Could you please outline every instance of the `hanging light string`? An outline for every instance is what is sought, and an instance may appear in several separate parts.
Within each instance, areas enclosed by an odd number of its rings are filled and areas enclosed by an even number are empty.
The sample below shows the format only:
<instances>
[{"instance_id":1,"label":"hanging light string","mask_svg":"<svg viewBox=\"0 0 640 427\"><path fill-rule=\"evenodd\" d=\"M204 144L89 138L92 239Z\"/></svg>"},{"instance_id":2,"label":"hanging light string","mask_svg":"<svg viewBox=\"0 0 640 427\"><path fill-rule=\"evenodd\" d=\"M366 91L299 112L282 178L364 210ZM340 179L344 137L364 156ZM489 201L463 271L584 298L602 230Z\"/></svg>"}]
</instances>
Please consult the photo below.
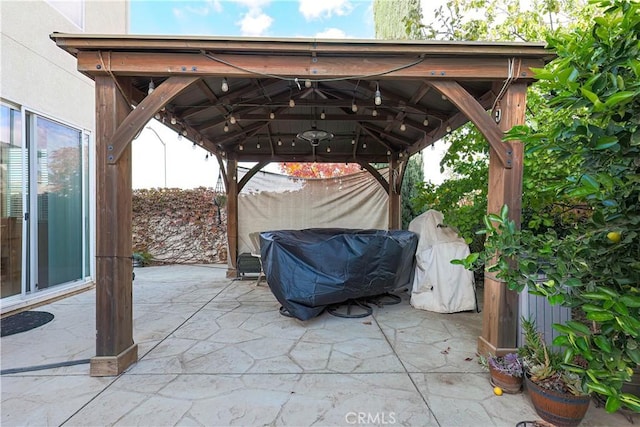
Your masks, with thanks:
<instances>
[{"instance_id":1,"label":"hanging light string","mask_svg":"<svg viewBox=\"0 0 640 427\"><path fill-rule=\"evenodd\" d=\"M121 86L118 80L113 73L111 69L111 51L108 51L108 67L105 63L102 55L102 51L99 51L98 54L101 64L102 68L106 70L109 75L115 83L121 95L126 101L127 105L131 111L133 108L133 104Z\"/></svg>"},{"instance_id":2,"label":"hanging light string","mask_svg":"<svg viewBox=\"0 0 640 427\"><path fill-rule=\"evenodd\" d=\"M506 91L513 81L517 80L520 73L521 68L522 64L522 60L520 58L518 61L518 65L517 70L514 74L514 68L515 58L509 58L507 66L508 75L501 89L496 97L490 111L493 111L504 95Z\"/></svg>"},{"instance_id":3,"label":"hanging light string","mask_svg":"<svg viewBox=\"0 0 640 427\"><path fill-rule=\"evenodd\" d=\"M398 71L413 67L425 61L424 56L415 61L377 73L358 75L346 77L342 77L321 79L306 79L311 82L323 82L340 81L358 79L365 79L379 76L383 76ZM216 57L206 51L202 51L203 55L209 59L246 73L292 82L297 82L298 78L296 77L288 77L251 70Z\"/></svg>"}]
</instances>

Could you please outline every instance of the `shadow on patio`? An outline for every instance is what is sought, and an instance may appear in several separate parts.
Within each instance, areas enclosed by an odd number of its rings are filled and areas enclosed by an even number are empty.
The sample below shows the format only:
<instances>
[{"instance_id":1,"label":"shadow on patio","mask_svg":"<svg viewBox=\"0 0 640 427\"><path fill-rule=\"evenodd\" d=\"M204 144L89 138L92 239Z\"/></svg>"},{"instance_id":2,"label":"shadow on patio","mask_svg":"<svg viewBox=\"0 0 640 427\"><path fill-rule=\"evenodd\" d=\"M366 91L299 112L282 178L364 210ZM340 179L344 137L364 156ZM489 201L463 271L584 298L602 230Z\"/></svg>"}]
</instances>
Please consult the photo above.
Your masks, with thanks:
<instances>
[{"instance_id":1,"label":"shadow on patio","mask_svg":"<svg viewBox=\"0 0 640 427\"><path fill-rule=\"evenodd\" d=\"M337 425L515 426L519 421L538 419L526 394L494 396L486 374L475 358L476 342L481 326L481 313L440 314L412 309L405 293L400 304L374 307L373 316L349 320L325 313L305 323L279 314L277 301L266 286L255 287L255 280L232 280L225 278L226 266L181 266L137 268L134 284L134 337L139 346L139 361L120 377L90 378L88 363L43 370L31 370L2 376L2 426L47 425L94 426L111 425L242 425L332 426ZM2 370L87 359L95 355L95 289L39 308L55 315L54 321L34 330L2 338ZM622 415L607 414L592 404L582 426L630 425Z\"/></svg>"}]
</instances>

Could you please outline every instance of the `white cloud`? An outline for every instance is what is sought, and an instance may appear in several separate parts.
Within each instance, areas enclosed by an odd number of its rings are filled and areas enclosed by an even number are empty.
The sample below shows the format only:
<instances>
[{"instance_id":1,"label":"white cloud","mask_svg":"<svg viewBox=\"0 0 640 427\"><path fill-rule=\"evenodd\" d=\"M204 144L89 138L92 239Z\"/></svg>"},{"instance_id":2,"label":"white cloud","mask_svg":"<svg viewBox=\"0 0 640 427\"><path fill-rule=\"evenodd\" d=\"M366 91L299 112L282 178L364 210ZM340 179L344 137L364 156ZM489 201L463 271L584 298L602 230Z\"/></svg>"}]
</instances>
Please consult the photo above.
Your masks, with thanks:
<instances>
[{"instance_id":1,"label":"white cloud","mask_svg":"<svg viewBox=\"0 0 640 427\"><path fill-rule=\"evenodd\" d=\"M304 16L307 21L317 19L324 17L330 17L334 14L340 16L347 15L352 11L353 7L348 0L299 0L299 11Z\"/></svg>"},{"instance_id":2,"label":"white cloud","mask_svg":"<svg viewBox=\"0 0 640 427\"><path fill-rule=\"evenodd\" d=\"M336 28L328 28L323 31L316 34L316 38L333 39L342 39L349 38L343 30Z\"/></svg>"},{"instance_id":3,"label":"white cloud","mask_svg":"<svg viewBox=\"0 0 640 427\"><path fill-rule=\"evenodd\" d=\"M237 3L250 9L250 10L261 9L266 6L268 6L271 2L271 0L233 0Z\"/></svg>"},{"instance_id":4,"label":"white cloud","mask_svg":"<svg viewBox=\"0 0 640 427\"><path fill-rule=\"evenodd\" d=\"M273 22L273 18L263 12L259 9L250 9L238 23L241 29L242 36L261 36L267 31Z\"/></svg>"},{"instance_id":5,"label":"white cloud","mask_svg":"<svg viewBox=\"0 0 640 427\"><path fill-rule=\"evenodd\" d=\"M179 19L184 19L184 10L182 9L177 8L173 8L172 11L173 14L176 19L181 20Z\"/></svg>"},{"instance_id":6,"label":"white cloud","mask_svg":"<svg viewBox=\"0 0 640 427\"><path fill-rule=\"evenodd\" d=\"M209 14L210 10L209 6L204 5L206 6L200 7L198 7L188 6L184 9L191 14L195 15L199 15L206 16Z\"/></svg>"},{"instance_id":7,"label":"white cloud","mask_svg":"<svg viewBox=\"0 0 640 427\"><path fill-rule=\"evenodd\" d=\"M173 8L172 11L174 16L178 19L186 19L188 14L189 15L208 16L212 11L216 13L221 13L223 9L222 4L220 0L207 0L201 7L197 7L192 5L187 5L181 8Z\"/></svg>"},{"instance_id":8,"label":"white cloud","mask_svg":"<svg viewBox=\"0 0 640 427\"><path fill-rule=\"evenodd\" d=\"M212 10L217 13L221 13L223 10L222 4L220 0L207 0L207 3Z\"/></svg>"}]
</instances>

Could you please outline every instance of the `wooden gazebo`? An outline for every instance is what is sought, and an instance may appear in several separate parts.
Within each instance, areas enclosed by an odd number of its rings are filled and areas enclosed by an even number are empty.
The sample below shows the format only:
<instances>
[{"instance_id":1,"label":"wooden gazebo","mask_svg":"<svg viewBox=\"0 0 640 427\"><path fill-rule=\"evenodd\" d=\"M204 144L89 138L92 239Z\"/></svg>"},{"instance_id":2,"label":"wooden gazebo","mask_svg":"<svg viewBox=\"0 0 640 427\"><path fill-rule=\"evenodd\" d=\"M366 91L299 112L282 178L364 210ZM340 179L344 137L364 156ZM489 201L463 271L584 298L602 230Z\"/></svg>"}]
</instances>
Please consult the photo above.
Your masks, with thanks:
<instances>
[{"instance_id":1,"label":"wooden gazebo","mask_svg":"<svg viewBox=\"0 0 640 427\"><path fill-rule=\"evenodd\" d=\"M133 343L132 300L131 141L154 116L216 156L223 171L227 193L229 257L235 267L238 239L237 196L244 183L269 162L356 162L373 174L388 193L389 229L400 228L400 189L408 158L471 120L490 144L489 212L497 212L503 204L509 205L512 218L519 222L521 205L523 144L502 141L503 132L525 121L526 88L533 80L532 68L542 67L553 56L542 45L514 43L410 42L298 39L267 39L66 34L55 33L50 36L62 48L77 58L78 70L95 81L96 101L97 245L96 249L97 329L96 355L91 361L91 376L117 375L137 360L137 344ZM500 353L516 347L517 295L492 278L486 276L482 335L478 342L479 353ZM237 162L258 162L240 182L237 178ZM371 163L389 163L389 182L380 176Z\"/></svg>"}]
</instances>

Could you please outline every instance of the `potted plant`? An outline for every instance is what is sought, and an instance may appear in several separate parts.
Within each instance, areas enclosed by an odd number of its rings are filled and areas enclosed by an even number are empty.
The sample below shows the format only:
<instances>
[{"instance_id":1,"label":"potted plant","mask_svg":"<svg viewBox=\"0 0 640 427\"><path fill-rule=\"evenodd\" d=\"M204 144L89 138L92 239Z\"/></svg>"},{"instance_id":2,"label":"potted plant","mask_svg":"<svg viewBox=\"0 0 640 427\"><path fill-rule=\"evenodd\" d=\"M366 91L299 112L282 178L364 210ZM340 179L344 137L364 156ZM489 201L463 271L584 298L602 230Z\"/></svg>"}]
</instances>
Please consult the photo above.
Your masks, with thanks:
<instances>
[{"instance_id":1,"label":"potted plant","mask_svg":"<svg viewBox=\"0 0 640 427\"><path fill-rule=\"evenodd\" d=\"M544 296L552 304L561 304L572 308L584 318L552 326L561 333L552 344L563 349L563 354L550 351L544 343L530 340L539 334L529 333L530 341L524 347L535 351L520 355L525 365L525 383L530 390L543 383L560 396L572 394L599 393L606 401L605 407L610 413L624 407L640 413L640 397L621 388L631 380L640 356L640 295L636 282L614 281L597 273L606 268L604 258L611 268L616 268L616 259L608 256L624 240L600 230L589 231L587 227L600 220L597 214L582 227L575 227L583 232L559 237L554 230L536 233L528 229L519 230L508 216L508 209L505 205L499 215L492 214L485 216L485 228L480 232L486 235L484 251L469 255L466 259L452 261L471 269L482 266L504 282L508 288L519 292L525 289L534 294ZM548 278L544 281L537 280L541 267ZM526 322L523 322L526 336Z\"/></svg>"},{"instance_id":2,"label":"potted plant","mask_svg":"<svg viewBox=\"0 0 640 427\"><path fill-rule=\"evenodd\" d=\"M486 360L486 365L490 373L490 383L495 387L499 387L504 393L518 393L521 391L523 382L523 366L517 353L508 353L502 356L489 355Z\"/></svg>"},{"instance_id":3,"label":"potted plant","mask_svg":"<svg viewBox=\"0 0 640 427\"><path fill-rule=\"evenodd\" d=\"M133 266L136 267L142 267L149 266L152 261L153 257L149 252L142 250L144 251L137 251L133 252L132 259L133 257Z\"/></svg>"},{"instance_id":4,"label":"potted plant","mask_svg":"<svg viewBox=\"0 0 640 427\"><path fill-rule=\"evenodd\" d=\"M542 419L555 425L572 427L579 425L589 407L591 396L584 386L583 379L580 373L573 372L570 365L577 365L586 366L586 361L579 356L574 356L573 360L569 360L566 364L562 355L548 348L542 336L537 330L534 321L522 319L525 342L518 352L524 366L526 386L535 410Z\"/></svg>"}]
</instances>

